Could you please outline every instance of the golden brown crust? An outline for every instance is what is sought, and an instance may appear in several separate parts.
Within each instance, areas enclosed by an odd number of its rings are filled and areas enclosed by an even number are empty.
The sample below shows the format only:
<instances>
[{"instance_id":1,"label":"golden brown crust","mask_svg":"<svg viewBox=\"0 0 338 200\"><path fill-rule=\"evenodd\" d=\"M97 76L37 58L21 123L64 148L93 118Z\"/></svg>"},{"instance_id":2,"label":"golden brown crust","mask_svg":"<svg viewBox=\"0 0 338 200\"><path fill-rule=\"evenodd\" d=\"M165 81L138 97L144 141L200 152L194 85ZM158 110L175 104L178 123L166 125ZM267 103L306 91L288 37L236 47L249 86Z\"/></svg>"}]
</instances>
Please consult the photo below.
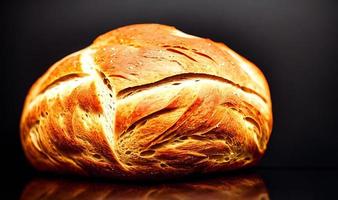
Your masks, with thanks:
<instances>
[{"instance_id":1,"label":"golden brown crust","mask_svg":"<svg viewBox=\"0 0 338 200\"><path fill-rule=\"evenodd\" d=\"M92 45L63 59L51 67L32 87L26 99L21 122L21 139L27 157L37 169L124 178L161 177L226 170L249 166L257 162L265 151L272 128L272 112L270 95L267 82L262 73L255 65L240 56L223 44L183 33L172 27L155 24L139 24L116 29L97 38Z\"/></svg>"}]
</instances>

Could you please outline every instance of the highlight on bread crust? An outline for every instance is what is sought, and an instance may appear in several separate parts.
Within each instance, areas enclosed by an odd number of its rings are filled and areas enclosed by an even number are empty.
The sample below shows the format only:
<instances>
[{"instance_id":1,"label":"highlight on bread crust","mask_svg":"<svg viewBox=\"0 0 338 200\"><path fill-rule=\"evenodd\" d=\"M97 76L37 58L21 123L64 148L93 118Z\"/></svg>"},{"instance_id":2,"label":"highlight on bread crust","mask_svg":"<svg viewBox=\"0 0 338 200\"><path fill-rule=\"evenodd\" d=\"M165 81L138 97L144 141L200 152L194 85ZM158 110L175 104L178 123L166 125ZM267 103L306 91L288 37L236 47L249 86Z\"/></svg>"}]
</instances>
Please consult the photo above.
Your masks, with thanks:
<instances>
[{"instance_id":1,"label":"highlight on bread crust","mask_svg":"<svg viewBox=\"0 0 338 200\"><path fill-rule=\"evenodd\" d=\"M21 195L21 200L30 200L43 199L47 200L62 199L71 199L75 200L90 199L99 199L103 200L108 199L120 200L131 199L154 200L173 199L238 199L251 199L268 200L269 196L268 191L262 179L256 175L244 175L246 176L226 177L214 178L201 181L196 181L169 183L163 183L159 184L151 183L139 185L140 184L121 184L104 182L98 183L90 181L85 181L61 179L35 179L28 183Z\"/></svg>"},{"instance_id":2,"label":"highlight on bread crust","mask_svg":"<svg viewBox=\"0 0 338 200\"><path fill-rule=\"evenodd\" d=\"M265 152L272 128L272 110L270 94L267 82L262 73L257 67L221 43L183 33L173 27L156 24L138 24L123 27L99 36L91 45L62 59L56 63L40 78L34 84L27 95L21 119L21 140L25 154L34 167L40 170L98 176L113 177L126 179L171 177L195 173L204 173L234 169L250 166L256 163Z\"/></svg>"}]
</instances>

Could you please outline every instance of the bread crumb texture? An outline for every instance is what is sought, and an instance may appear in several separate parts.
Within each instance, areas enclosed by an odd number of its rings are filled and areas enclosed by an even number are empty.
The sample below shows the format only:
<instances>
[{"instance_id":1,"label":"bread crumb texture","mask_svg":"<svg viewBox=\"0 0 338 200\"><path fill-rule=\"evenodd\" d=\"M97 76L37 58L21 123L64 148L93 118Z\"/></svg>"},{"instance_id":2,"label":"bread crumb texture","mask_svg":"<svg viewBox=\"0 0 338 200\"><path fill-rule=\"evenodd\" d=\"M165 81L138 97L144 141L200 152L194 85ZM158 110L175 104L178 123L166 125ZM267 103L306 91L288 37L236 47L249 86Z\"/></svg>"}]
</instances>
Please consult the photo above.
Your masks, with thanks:
<instances>
[{"instance_id":1,"label":"bread crumb texture","mask_svg":"<svg viewBox=\"0 0 338 200\"><path fill-rule=\"evenodd\" d=\"M155 24L137 24L116 29L100 36L89 46L62 59L49 68L47 72L33 84L27 96L21 119L21 140L25 154L35 168L45 171L127 179L157 178L168 178L197 173L205 173L230 170L254 165L261 157L266 149L272 128L272 110L270 94L267 82L262 73L256 66L223 44L184 33L170 26Z\"/></svg>"}]
</instances>

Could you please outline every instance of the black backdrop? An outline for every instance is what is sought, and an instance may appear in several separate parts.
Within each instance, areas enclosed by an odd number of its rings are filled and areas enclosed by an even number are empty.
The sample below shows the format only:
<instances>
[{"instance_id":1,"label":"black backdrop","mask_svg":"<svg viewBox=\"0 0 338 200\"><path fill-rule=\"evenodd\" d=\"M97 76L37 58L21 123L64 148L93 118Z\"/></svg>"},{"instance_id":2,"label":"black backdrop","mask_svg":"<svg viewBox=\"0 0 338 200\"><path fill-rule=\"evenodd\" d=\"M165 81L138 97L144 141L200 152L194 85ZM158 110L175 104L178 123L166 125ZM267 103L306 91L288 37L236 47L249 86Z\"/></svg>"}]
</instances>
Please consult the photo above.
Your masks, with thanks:
<instances>
[{"instance_id":1,"label":"black backdrop","mask_svg":"<svg viewBox=\"0 0 338 200\"><path fill-rule=\"evenodd\" d=\"M2 6L1 45L2 98L4 100L1 110L3 124L1 131L1 145L4 149L3 153L7 160L6 165L20 174L29 173L31 169L24 158L19 139L19 120L24 99L31 84L46 71L49 66L64 56L87 46L98 35L121 26L137 23L161 23L175 26L185 32L223 42L242 55L258 65L267 77L271 89L274 115L274 126L268 149L259 166L267 168L336 168L338 164L338 111L337 107L338 97L337 43L338 33L338 1L318 0L296 0L273 1L267 0L255 1L251 0L241 1L148 1L144 0L104 1L54 1L36 0L34 1L10 1Z\"/></svg>"}]
</instances>

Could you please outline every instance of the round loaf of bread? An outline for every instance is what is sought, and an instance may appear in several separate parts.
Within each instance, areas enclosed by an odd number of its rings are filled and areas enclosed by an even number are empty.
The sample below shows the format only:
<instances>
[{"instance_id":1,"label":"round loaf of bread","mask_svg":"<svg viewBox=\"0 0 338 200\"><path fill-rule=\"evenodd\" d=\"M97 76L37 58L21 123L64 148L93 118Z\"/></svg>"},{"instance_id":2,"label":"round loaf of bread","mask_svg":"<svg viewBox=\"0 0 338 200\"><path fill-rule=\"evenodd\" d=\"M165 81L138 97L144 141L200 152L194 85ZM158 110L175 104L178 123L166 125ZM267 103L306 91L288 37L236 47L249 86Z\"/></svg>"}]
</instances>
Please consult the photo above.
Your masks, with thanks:
<instances>
[{"instance_id":1,"label":"round loaf of bread","mask_svg":"<svg viewBox=\"0 0 338 200\"><path fill-rule=\"evenodd\" d=\"M195 173L204 173L241 168L255 164L261 157L266 149L272 128L272 110L270 94L267 82L262 73L256 66L239 55L223 44L206 39L186 34L172 27L158 24L139 24L119 28L100 36L89 46L62 59L49 68L47 72L33 84L26 99L21 119L21 140L25 154L34 167L40 170L56 172L129 179L173 177Z\"/></svg>"}]
</instances>

